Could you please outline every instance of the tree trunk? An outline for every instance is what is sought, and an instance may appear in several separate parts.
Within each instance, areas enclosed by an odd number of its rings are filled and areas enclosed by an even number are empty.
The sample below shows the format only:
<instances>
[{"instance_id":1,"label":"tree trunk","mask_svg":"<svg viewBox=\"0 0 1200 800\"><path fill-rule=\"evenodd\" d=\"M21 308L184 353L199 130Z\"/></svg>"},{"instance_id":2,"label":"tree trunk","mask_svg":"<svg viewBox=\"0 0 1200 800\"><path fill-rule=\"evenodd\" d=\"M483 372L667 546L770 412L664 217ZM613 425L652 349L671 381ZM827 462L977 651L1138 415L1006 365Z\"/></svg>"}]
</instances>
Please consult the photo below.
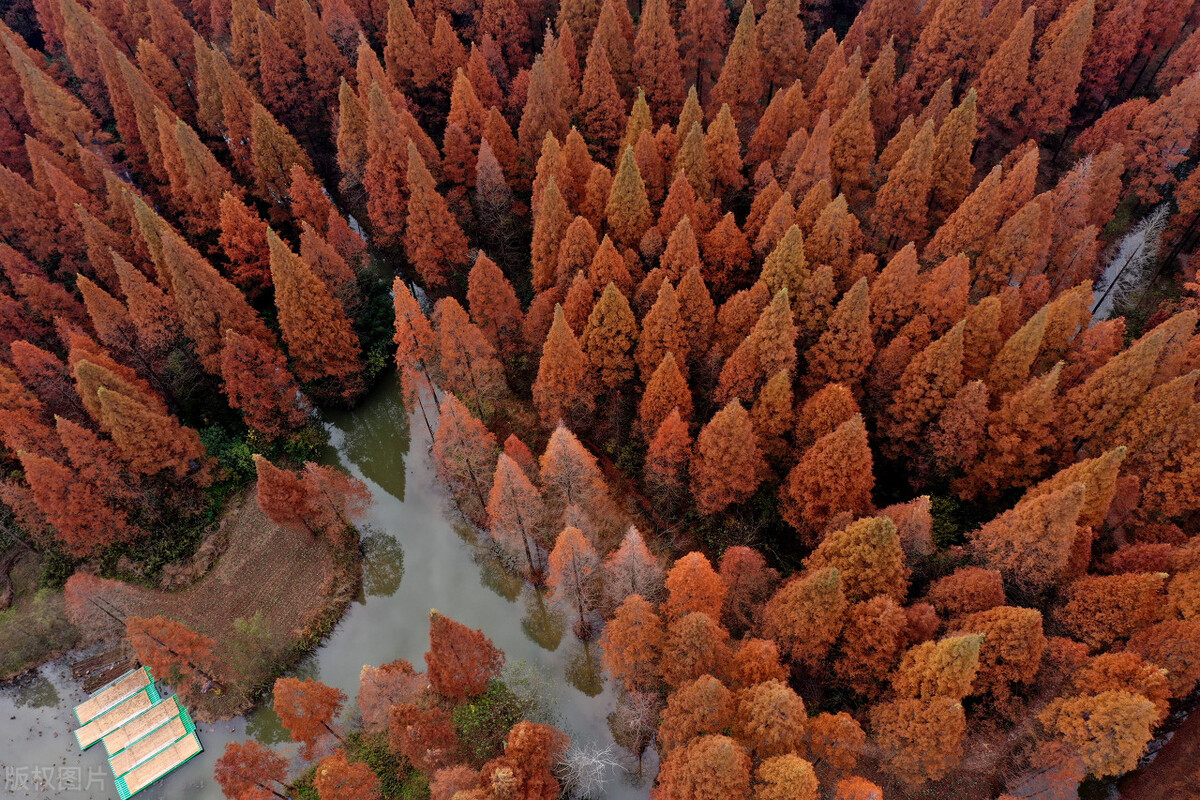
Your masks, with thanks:
<instances>
[{"instance_id":1,"label":"tree trunk","mask_svg":"<svg viewBox=\"0 0 1200 800\"><path fill-rule=\"evenodd\" d=\"M434 433L423 403L418 392L417 400L419 409L429 434L430 435L431 445L434 438Z\"/></svg>"},{"instance_id":2,"label":"tree trunk","mask_svg":"<svg viewBox=\"0 0 1200 800\"><path fill-rule=\"evenodd\" d=\"M339 741L344 745L346 745L346 740L339 734L326 722L322 722L323 727Z\"/></svg>"},{"instance_id":3,"label":"tree trunk","mask_svg":"<svg viewBox=\"0 0 1200 800\"><path fill-rule=\"evenodd\" d=\"M0 611L5 611L11 606L15 593L10 576L10 572L21 554L18 551L10 554L3 564L0 564Z\"/></svg>"}]
</instances>

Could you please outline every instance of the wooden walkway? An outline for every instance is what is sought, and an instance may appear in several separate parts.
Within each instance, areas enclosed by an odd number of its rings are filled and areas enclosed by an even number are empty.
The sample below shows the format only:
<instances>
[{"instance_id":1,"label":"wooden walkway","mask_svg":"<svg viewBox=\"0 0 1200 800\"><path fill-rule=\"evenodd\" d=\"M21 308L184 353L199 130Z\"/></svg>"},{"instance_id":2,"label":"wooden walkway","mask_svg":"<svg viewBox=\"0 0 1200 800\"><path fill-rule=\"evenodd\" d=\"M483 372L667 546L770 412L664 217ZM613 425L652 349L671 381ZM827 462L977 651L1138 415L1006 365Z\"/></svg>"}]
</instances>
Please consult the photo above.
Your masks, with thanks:
<instances>
[{"instance_id":1,"label":"wooden walkway","mask_svg":"<svg viewBox=\"0 0 1200 800\"><path fill-rule=\"evenodd\" d=\"M137 668L138 663L135 658L129 657L102 670L89 675L83 678L82 685L85 692L93 692L131 670Z\"/></svg>"},{"instance_id":2,"label":"wooden walkway","mask_svg":"<svg viewBox=\"0 0 1200 800\"><path fill-rule=\"evenodd\" d=\"M170 697L103 738L103 743L108 755L112 757L174 717L179 716L182 708L174 697Z\"/></svg>"},{"instance_id":3,"label":"wooden walkway","mask_svg":"<svg viewBox=\"0 0 1200 800\"><path fill-rule=\"evenodd\" d=\"M121 799L125 800L148 786L200 753L203 749L196 734L193 732L126 774L116 779L116 786Z\"/></svg>"},{"instance_id":4,"label":"wooden walkway","mask_svg":"<svg viewBox=\"0 0 1200 800\"><path fill-rule=\"evenodd\" d=\"M133 694L152 683L148 670L141 668L121 677L75 708L75 713L80 725L86 725Z\"/></svg>"},{"instance_id":5,"label":"wooden walkway","mask_svg":"<svg viewBox=\"0 0 1200 800\"><path fill-rule=\"evenodd\" d=\"M123 662L129 658L129 654L124 644L74 662L71 666L72 678L81 679L107 668L119 662Z\"/></svg>"},{"instance_id":6,"label":"wooden walkway","mask_svg":"<svg viewBox=\"0 0 1200 800\"><path fill-rule=\"evenodd\" d=\"M103 742L120 797L125 800L171 772L203 750L188 711L175 697L161 699L148 668L141 667L112 681L74 710L82 726L75 731L77 741L84 750L99 741ZM79 674L86 674L102 663L98 657L90 663L81 665Z\"/></svg>"}]
</instances>

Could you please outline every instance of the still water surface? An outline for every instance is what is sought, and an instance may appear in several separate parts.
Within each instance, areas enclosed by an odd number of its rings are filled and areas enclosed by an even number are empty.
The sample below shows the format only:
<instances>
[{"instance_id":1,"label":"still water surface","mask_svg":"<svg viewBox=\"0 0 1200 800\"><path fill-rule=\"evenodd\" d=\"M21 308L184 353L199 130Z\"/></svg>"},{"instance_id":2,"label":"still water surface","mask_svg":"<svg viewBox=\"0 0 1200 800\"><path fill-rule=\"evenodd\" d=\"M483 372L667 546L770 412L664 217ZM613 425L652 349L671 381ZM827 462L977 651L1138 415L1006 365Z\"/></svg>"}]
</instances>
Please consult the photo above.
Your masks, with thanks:
<instances>
[{"instance_id":1,"label":"still water surface","mask_svg":"<svg viewBox=\"0 0 1200 800\"><path fill-rule=\"evenodd\" d=\"M615 705L615 693L602 676L597 645L585 646L573 637L568 620L519 579L505 573L474 544L475 535L448 507L430 462L428 434L419 416L410 429L398 377L393 373L354 411L327 415L331 445L323 460L338 464L367 483L375 499L367 526L363 592L323 646L295 668L294 675L317 678L356 697L361 667L405 658L421 669L428 644L428 612L433 608L489 635L511 663L519 662L545 686L561 726L576 742L612 743L605 718ZM0 798L118 798L100 745L82 754L74 741L72 707L86 697L71 677L67 660L47 664L19 685L0 691ZM243 718L197 727L206 752L136 797L190 800L218 800L223 796L212 776L213 765L229 741L252 738L294 753L268 702ZM614 800L631 800L648 796L647 781L615 776L603 795ZM653 751L647 755L644 775L654 775Z\"/></svg>"}]
</instances>

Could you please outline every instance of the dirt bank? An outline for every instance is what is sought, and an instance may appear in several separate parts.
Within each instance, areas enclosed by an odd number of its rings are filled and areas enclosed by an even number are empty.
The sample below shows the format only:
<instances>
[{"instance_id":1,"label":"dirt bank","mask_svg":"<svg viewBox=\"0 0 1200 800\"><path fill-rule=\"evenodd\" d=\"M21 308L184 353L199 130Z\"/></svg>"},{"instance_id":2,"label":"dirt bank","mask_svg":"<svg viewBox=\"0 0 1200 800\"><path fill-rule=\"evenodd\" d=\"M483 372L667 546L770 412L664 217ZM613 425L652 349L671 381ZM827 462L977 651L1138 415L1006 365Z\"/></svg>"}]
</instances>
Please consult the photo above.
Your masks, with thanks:
<instances>
[{"instance_id":1,"label":"dirt bank","mask_svg":"<svg viewBox=\"0 0 1200 800\"><path fill-rule=\"evenodd\" d=\"M1118 784L1121 800L1200 800L1200 714L1193 712L1147 767L1127 776Z\"/></svg>"},{"instance_id":2,"label":"dirt bank","mask_svg":"<svg viewBox=\"0 0 1200 800\"><path fill-rule=\"evenodd\" d=\"M162 591L126 583L106 582L104 598L128 615L171 617L216 640L217 673L225 689L221 694L210 693L194 699L197 717L204 719L229 718L247 709L256 690L269 681L283 663L289 663L296 654L319 639L337 619L357 590L358 559L336 558L326 545L308 533L279 527L265 518L252 492L231 503L220 526L228 544L214 567L196 582L178 591Z\"/></svg>"}]
</instances>

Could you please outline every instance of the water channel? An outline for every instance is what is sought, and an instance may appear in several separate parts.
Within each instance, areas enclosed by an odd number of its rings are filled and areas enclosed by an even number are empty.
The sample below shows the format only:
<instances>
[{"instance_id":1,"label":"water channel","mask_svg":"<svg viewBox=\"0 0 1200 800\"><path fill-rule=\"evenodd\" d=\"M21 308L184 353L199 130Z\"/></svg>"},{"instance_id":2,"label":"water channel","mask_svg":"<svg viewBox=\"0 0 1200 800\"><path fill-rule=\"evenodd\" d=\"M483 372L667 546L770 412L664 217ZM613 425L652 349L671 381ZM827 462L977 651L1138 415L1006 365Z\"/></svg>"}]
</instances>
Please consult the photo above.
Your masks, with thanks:
<instances>
[{"instance_id":1,"label":"water channel","mask_svg":"<svg viewBox=\"0 0 1200 800\"><path fill-rule=\"evenodd\" d=\"M521 675L532 676L545 691L559 726L578 742L612 744L606 717L617 701L600 668L598 647L582 645L571 633L569 621L519 580L501 570L474 544L475 533L450 510L430 462L428 434L420 420L410 427L398 377L392 374L354 411L327 415L331 444L323 460L340 465L368 484L375 500L367 526L363 590L325 644L295 668L294 675L317 678L356 697L361 668L404 657L422 670L428 643L428 612L433 608L489 635ZM82 753L74 741L72 707L86 697L69 673L69 659L45 664L33 675L0 692L0 798L118 798L100 745ZM197 726L205 752L137 797L170 800L219 800L223 795L212 776L213 766L229 741L251 738L295 753L267 702L244 718ZM645 799L655 768L653 751L647 754L642 779L617 772L603 794L613 800Z\"/></svg>"}]
</instances>

